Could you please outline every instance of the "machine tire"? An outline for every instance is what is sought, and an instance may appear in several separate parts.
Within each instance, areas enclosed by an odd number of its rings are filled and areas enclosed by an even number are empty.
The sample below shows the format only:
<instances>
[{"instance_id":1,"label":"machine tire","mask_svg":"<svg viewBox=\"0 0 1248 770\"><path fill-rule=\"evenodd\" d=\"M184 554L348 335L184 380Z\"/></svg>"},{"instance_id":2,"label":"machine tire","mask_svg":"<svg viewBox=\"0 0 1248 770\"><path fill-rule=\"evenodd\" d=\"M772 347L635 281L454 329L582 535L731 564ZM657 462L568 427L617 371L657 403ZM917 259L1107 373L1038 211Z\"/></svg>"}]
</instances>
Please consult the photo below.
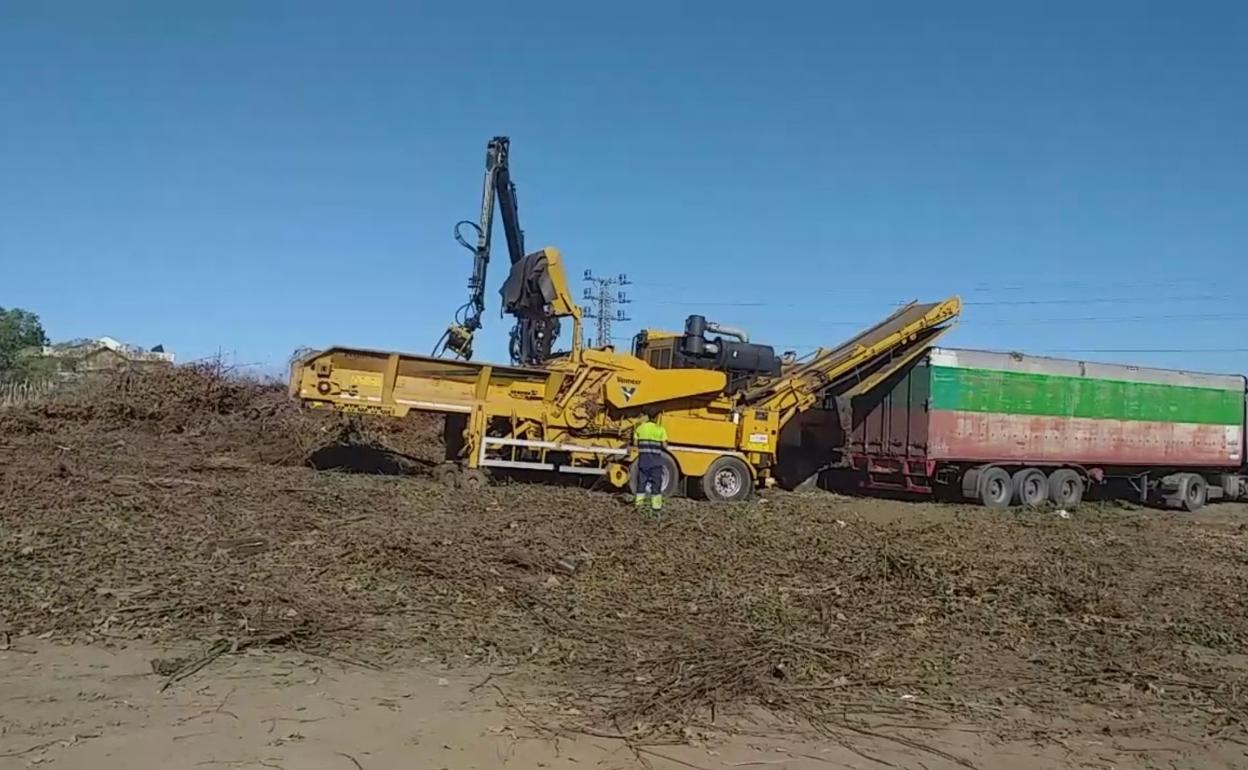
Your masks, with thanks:
<instances>
[{"instance_id":1,"label":"machine tire","mask_svg":"<svg viewBox=\"0 0 1248 770\"><path fill-rule=\"evenodd\" d=\"M1047 502L1049 489L1048 480L1043 471L1036 468L1025 468L1014 473L1011 480L1012 492L1012 499L1015 504L1031 508L1040 506Z\"/></svg>"},{"instance_id":2,"label":"machine tire","mask_svg":"<svg viewBox=\"0 0 1248 770\"><path fill-rule=\"evenodd\" d=\"M433 472L433 476L436 481L445 486L453 489L458 487L460 483L460 467L454 463L444 463L437 466Z\"/></svg>"},{"instance_id":3,"label":"machine tire","mask_svg":"<svg viewBox=\"0 0 1248 770\"><path fill-rule=\"evenodd\" d=\"M1048 497L1053 504L1064 509L1078 506L1082 501L1085 490L1083 478L1076 471L1061 467L1050 474L1048 482Z\"/></svg>"},{"instance_id":4,"label":"machine tire","mask_svg":"<svg viewBox=\"0 0 1248 770\"><path fill-rule=\"evenodd\" d=\"M680 478L679 469L674 459L665 452L660 455L663 463L663 486L660 493L665 497L672 497L679 488ZM631 493L636 494L641 493L638 466L635 462L630 465L628 485Z\"/></svg>"},{"instance_id":5,"label":"machine tire","mask_svg":"<svg viewBox=\"0 0 1248 770\"><path fill-rule=\"evenodd\" d=\"M489 484L489 478L485 471L479 468L470 468L464 470L459 481L459 485L462 489L471 490L478 490L486 488Z\"/></svg>"},{"instance_id":6,"label":"machine tire","mask_svg":"<svg viewBox=\"0 0 1248 770\"><path fill-rule=\"evenodd\" d=\"M984 506L993 509L1003 509L1009 506L1013 497L1013 482L1010 474L1002 468L996 467L991 467L982 470L978 475L978 484L979 498Z\"/></svg>"},{"instance_id":7,"label":"machine tire","mask_svg":"<svg viewBox=\"0 0 1248 770\"><path fill-rule=\"evenodd\" d=\"M1186 474L1186 479L1180 486L1181 495L1180 504L1183 510L1190 512L1195 512L1204 506L1207 501L1208 491L1207 484L1204 478L1196 474Z\"/></svg>"},{"instance_id":8,"label":"machine tire","mask_svg":"<svg viewBox=\"0 0 1248 770\"><path fill-rule=\"evenodd\" d=\"M699 485L702 497L711 501L742 501L750 498L753 491L754 479L747 464L738 457L726 455L718 458L710 465L706 473L701 477Z\"/></svg>"}]
</instances>

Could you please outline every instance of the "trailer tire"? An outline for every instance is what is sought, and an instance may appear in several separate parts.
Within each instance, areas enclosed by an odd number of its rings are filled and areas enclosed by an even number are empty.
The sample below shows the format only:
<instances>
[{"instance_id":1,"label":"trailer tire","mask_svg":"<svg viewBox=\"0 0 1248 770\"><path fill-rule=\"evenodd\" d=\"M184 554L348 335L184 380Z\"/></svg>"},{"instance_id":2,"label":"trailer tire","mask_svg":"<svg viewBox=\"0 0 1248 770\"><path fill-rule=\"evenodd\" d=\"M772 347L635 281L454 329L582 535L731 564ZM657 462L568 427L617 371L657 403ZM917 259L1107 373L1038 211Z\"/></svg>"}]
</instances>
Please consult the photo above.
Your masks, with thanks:
<instances>
[{"instance_id":1,"label":"trailer tire","mask_svg":"<svg viewBox=\"0 0 1248 770\"><path fill-rule=\"evenodd\" d=\"M980 496L980 490L979 481L984 468L980 467L975 467L964 471L958 483L960 484L962 497L971 500L978 500Z\"/></svg>"},{"instance_id":2,"label":"trailer tire","mask_svg":"<svg viewBox=\"0 0 1248 770\"><path fill-rule=\"evenodd\" d=\"M1186 474L1186 478L1180 485L1182 496L1179 501L1183 509L1188 512L1195 512L1204 506L1208 498L1208 489L1204 478L1196 474Z\"/></svg>"},{"instance_id":3,"label":"trailer tire","mask_svg":"<svg viewBox=\"0 0 1248 770\"><path fill-rule=\"evenodd\" d=\"M712 501L743 501L749 499L752 494L754 481L748 465L738 457L725 455L713 461L705 474L701 477L699 487L703 498Z\"/></svg>"},{"instance_id":4,"label":"trailer tire","mask_svg":"<svg viewBox=\"0 0 1248 770\"><path fill-rule=\"evenodd\" d=\"M985 507L996 509L1003 509L1008 507L1013 497L1013 486L1012 479L1009 473L1000 467L990 467L978 472L978 482L979 498Z\"/></svg>"},{"instance_id":5,"label":"trailer tire","mask_svg":"<svg viewBox=\"0 0 1248 770\"><path fill-rule=\"evenodd\" d=\"M1012 498L1014 503L1031 508L1040 506L1047 502L1049 494L1048 480L1041 470L1034 468L1025 468L1014 473L1012 479Z\"/></svg>"},{"instance_id":6,"label":"trailer tire","mask_svg":"<svg viewBox=\"0 0 1248 770\"><path fill-rule=\"evenodd\" d=\"M1078 506L1082 501L1085 490L1083 478L1075 471L1067 468L1060 468L1050 474L1048 482L1048 497L1053 504L1064 509Z\"/></svg>"},{"instance_id":7,"label":"trailer tire","mask_svg":"<svg viewBox=\"0 0 1248 770\"><path fill-rule=\"evenodd\" d=\"M679 469L674 459L665 452L660 455L663 464L662 475L662 488L659 493L665 497L673 497L679 487L680 475ZM636 461L629 466L629 489L631 493L638 494L642 492L640 480L640 470Z\"/></svg>"},{"instance_id":8,"label":"trailer tire","mask_svg":"<svg viewBox=\"0 0 1248 770\"><path fill-rule=\"evenodd\" d=\"M1159 498L1169 508L1193 512L1203 507L1208 499L1208 490L1206 482L1202 476L1192 473L1179 473L1167 476L1161 479L1157 486L1163 491Z\"/></svg>"}]
</instances>

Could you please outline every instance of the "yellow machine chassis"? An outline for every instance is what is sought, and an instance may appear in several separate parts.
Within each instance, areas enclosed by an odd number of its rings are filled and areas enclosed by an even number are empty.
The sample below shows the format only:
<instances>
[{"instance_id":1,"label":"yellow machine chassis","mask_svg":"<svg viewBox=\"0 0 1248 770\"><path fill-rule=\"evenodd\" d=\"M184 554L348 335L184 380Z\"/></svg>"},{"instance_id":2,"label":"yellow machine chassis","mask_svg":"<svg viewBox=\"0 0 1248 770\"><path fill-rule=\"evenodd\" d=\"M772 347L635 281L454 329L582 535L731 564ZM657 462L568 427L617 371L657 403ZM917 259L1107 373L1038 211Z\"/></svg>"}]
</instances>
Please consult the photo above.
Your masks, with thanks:
<instances>
[{"instance_id":1,"label":"yellow machine chassis","mask_svg":"<svg viewBox=\"0 0 1248 770\"><path fill-rule=\"evenodd\" d=\"M682 477L700 478L720 457L733 456L745 462L757 487L771 484L780 430L795 416L818 405L828 391L882 379L895 366L934 343L961 311L958 298L926 305L911 304L838 347L821 350L787 367L779 376L760 380L747 389L728 394L725 374L704 368L656 369L638 357L608 349L576 349L541 368L527 368L389 352L337 347L309 354L292 364L290 394L312 407L403 417L413 410L445 414L448 419L448 458L467 468L542 471L605 477L614 486L627 484L631 433L646 407L657 409L669 436L669 451Z\"/></svg>"}]
</instances>

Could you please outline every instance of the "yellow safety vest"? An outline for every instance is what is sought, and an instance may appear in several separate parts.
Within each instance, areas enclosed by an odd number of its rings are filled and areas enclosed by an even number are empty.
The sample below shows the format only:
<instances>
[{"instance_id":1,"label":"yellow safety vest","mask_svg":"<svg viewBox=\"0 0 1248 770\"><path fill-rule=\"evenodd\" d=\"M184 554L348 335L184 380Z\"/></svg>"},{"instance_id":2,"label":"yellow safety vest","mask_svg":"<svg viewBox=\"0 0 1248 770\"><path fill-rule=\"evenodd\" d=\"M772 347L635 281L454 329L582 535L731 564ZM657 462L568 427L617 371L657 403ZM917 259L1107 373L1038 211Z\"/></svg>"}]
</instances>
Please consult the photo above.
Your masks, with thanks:
<instances>
[{"instance_id":1,"label":"yellow safety vest","mask_svg":"<svg viewBox=\"0 0 1248 770\"><path fill-rule=\"evenodd\" d=\"M657 454L662 451L662 446L668 440L666 429L654 421L648 421L640 424L634 430L634 437L640 454Z\"/></svg>"}]
</instances>

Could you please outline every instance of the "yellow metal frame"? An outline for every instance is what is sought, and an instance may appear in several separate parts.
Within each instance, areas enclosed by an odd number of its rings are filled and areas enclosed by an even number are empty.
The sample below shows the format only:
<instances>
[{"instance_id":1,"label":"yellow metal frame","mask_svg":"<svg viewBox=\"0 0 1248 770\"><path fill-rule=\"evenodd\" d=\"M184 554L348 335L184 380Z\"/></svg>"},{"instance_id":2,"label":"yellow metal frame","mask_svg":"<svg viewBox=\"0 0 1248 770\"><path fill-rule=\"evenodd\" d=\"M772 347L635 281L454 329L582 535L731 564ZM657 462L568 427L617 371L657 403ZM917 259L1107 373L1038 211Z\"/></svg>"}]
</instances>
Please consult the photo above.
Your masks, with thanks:
<instances>
[{"instance_id":1,"label":"yellow metal frame","mask_svg":"<svg viewBox=\"0 0 1248 770\"><path fill-rule=\"evenodd\" d=\"M658 369L631 354L579 346L540 369L339 347L313 353L292 364L290 394L313 407L405 417L412 410L463 416L464 428L460 459L465 466L548 471L603 476L617 486L627 482L626 465L632 460L631 432L645 408L657 408L669 436L669 451L684 477L701 477L716 459L729 454L745 460L759 485L769 484L781 428L796 415L815 406L829 389L873 380L890 361L907 360L926 347L959 315L961 302L955 297L940 303L906 307L837 348L824 349L745 390L728 395L723 372L700 369ZM578 341L580 313L568 297L558 252L548 250L557 281L557 312L573 317Z\"/></svg>"}]
</instances>

